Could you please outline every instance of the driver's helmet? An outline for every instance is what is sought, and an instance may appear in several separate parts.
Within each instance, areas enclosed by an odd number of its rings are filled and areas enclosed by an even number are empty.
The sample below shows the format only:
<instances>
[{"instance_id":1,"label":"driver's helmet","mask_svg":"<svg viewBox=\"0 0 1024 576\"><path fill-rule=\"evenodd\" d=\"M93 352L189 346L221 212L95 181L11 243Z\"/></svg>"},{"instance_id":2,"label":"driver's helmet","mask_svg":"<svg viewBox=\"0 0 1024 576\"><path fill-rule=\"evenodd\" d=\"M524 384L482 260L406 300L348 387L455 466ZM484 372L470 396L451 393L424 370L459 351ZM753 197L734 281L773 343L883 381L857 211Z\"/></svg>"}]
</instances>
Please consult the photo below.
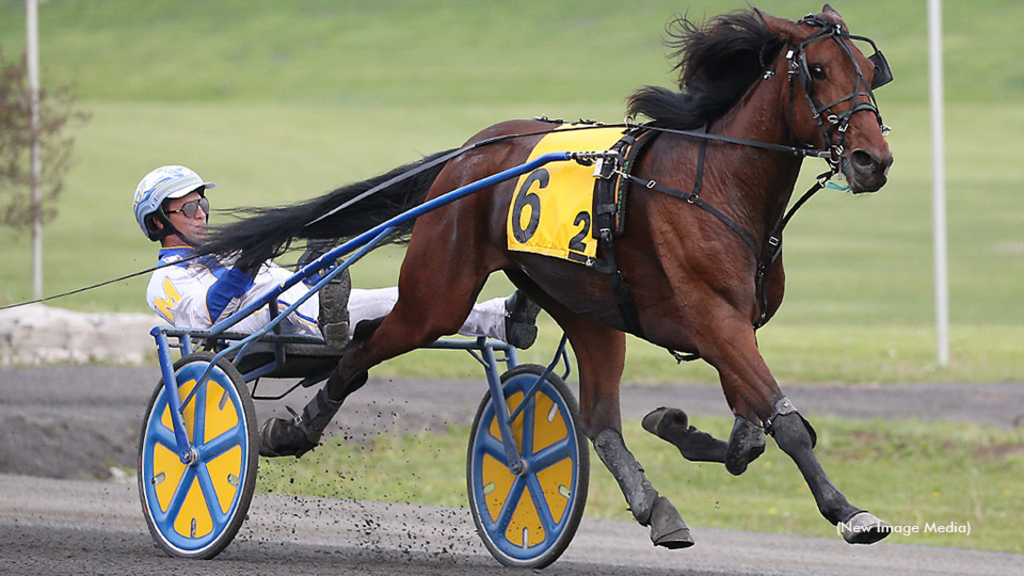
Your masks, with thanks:
<instances>
[{"instance_id":1,"label":"driver's helmet","mask_svg":"<svg viewBox=\"0 0 1024 576\"><path fill-rule=\"evenodd\" d=\"M215 182L205 182L192 170L184 166L176 165L168 165L156 169L148 173L139 183L134 194L133 207L138 224L147 238L155 241L174 231L160 208L166 199L182 197L198 189L214 188ZM163 229L157 228L154 221L157 217L165 223Z\"/></svg>"}]
</instances>

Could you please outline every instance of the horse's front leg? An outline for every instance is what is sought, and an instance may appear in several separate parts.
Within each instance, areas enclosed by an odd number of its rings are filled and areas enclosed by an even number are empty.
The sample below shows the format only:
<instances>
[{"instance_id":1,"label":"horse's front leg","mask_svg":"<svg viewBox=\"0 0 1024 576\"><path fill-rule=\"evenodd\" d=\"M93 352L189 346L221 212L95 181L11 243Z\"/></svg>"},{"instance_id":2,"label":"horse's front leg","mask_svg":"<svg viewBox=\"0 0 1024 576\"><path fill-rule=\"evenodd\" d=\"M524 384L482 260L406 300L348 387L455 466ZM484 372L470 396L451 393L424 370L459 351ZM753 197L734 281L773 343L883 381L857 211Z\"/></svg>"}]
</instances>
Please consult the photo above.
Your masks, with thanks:
<instances>
[{"instance_id":1,"label":"horse's front leg","mask_svg":"<svg viewBox=\"0 0 1024 576\"><path fill-rule=\"evenodd\" d=\"M718 370L725 395L736 416L752 422L758 419L763 423L765 431L773 437L780 448L793 459L811 490L821 514L834 525L840 525L843 536L847 542L868 544L883 539L892 531L887 524L873 515L852 505L830 480L813 452L816 438L812 427L780 390L758 350L754 330L748 320L738 315L731 319L719 319L714 335L701 343L701 352L705 359Z\"/></svg>"},{"instance_id":2,"label":"horse's front leg","mask_svg":"<svg viewBox=\"0 0 1024 576\"><path fill-rule=\"evenodd\" d=\"M737 416L728 442L723 441L690 425L687 414L679 408L660 407L646 415L641 422L644 429L677 447L684 458L692 462L703 462L722 463L731 474L740 475L745 472L749 464L763 453L765 446L765 435L761 427L742 416Z\"/></svg>"},{"instance_id":3,"label":"horse's front leg","mask_svg":"<svg viewBox=\"0 0 1024 576\"><path fill-rule=\"evenodd\" d=\"M869 544L879 541L889 535L891 528L888 524L870 513L851 505L844 496L832 483L813 453L816 436L809 422L799 413L788 399L784 397L776 403L772 414L764 422L765 428L774 438L780 448L792 458L804 476L822 514L835 525L839 525L844 539L851 544Z\"/></svg>"}]
</instances>

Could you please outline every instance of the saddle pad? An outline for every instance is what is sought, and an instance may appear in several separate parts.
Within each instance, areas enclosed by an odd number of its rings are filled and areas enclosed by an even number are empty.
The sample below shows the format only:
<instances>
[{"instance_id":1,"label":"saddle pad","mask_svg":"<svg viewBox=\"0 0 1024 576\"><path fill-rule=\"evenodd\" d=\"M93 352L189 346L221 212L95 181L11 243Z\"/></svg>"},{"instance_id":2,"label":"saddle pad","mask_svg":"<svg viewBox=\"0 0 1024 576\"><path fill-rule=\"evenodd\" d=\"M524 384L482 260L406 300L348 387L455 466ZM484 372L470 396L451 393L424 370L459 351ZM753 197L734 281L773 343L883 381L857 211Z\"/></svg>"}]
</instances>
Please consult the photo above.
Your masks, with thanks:
<instances>
[{"instance_id":1,"label":"saddle pad","mask_svg":"<svg viewBox=\"0 0 1024 576\"><path fill-rule=\"evenodd\" d=\"M592 233L593 214L594 168L568 161L550 163L518 178L507 221L507 244L510 251L536 253L585 264L593 264L597 254L597 242ZM550 152L607 150L623 136L622 128L601 128L582 130L567 130L560 128L543 137L530 154L528 161Z\"/></svg>"}]
</instances>

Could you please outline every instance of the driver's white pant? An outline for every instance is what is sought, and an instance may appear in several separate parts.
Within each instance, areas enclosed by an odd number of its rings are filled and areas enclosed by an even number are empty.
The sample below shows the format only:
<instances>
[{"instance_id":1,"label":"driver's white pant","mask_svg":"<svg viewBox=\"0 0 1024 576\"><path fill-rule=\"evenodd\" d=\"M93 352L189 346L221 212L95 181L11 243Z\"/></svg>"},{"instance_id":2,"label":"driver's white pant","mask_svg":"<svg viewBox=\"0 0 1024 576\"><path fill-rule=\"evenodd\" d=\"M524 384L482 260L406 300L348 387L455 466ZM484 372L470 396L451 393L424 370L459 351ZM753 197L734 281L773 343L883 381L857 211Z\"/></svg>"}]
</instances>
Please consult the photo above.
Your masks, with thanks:
<instances>
[{"instance_id":1,"label":"driver's white pant","mask_svg":"<svg viewBox=\"0 0 1024 576\"><path fill-rule=\"evenodd\" d=\"M349 297L350 333L361 321L381 318L391 311L398 299L398 287L376 289L352 289ZM476 303L458 333L463 336L476 337L482 336L504 341L506 312L503 297ZM311 297L300 305L295 312L282 322L282 330L286 333L321 335L316 323L319 312L318 294L314 293ZM288 279L293 274L282 268L270 269L269 281L257 283L242 299L242 307L257 299L279 283ZM270 320L269 312L264 308L237 323L233 330L250 333L263 328ZM280 308L284 308L295 302L309 290L304 284L300 283L283 293L279 299Z\"/></svg>"}]
</instances>

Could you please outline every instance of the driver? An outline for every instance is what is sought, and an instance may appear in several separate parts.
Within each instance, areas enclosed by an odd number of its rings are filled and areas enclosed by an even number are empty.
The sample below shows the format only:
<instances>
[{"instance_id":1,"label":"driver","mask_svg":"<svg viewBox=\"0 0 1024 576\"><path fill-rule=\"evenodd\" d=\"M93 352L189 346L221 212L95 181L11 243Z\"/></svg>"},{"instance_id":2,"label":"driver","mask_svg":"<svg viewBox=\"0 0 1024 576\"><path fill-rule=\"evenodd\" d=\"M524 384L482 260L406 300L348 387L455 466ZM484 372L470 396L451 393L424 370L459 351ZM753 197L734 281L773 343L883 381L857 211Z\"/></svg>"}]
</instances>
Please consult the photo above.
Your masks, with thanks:
<instances>
[{"instance_id":1,"label":"driver","mask_svg":"<svg viewBox=\"0 0 1024 576\"><path fill-rule=\"evenodd\" d=\"M177 263L153 271L145 297L151 309L174 327L208 328L246 306L293 274L273 262L265 262L256 270L243 270L213 255L189 259L206 238L210 204L204 193L216 184L202 180L192 169L171 164L153 170L142 179L135 192L133 206L137 222L148 239L160 242L159 260L161 264ZM298 307L281 325L284 333L323 336L328 345L339 348L345 344L360 321L378 319L390 312L398 298L398 287L374 289L349 289L347 275L343 272ZM540 308L516 290L511 296L477 303L458 333L465 336L495 338L522 349L532 346L537 333L535 321ZM270 322L270 311L264 307L234 325L233 330L252 333ZM321 278L317 276L297 284L280 295L277 302L284 308L297 301ZM299 262L304 264L323 254L310 249Z\"/></svg>"}]
</instances>

